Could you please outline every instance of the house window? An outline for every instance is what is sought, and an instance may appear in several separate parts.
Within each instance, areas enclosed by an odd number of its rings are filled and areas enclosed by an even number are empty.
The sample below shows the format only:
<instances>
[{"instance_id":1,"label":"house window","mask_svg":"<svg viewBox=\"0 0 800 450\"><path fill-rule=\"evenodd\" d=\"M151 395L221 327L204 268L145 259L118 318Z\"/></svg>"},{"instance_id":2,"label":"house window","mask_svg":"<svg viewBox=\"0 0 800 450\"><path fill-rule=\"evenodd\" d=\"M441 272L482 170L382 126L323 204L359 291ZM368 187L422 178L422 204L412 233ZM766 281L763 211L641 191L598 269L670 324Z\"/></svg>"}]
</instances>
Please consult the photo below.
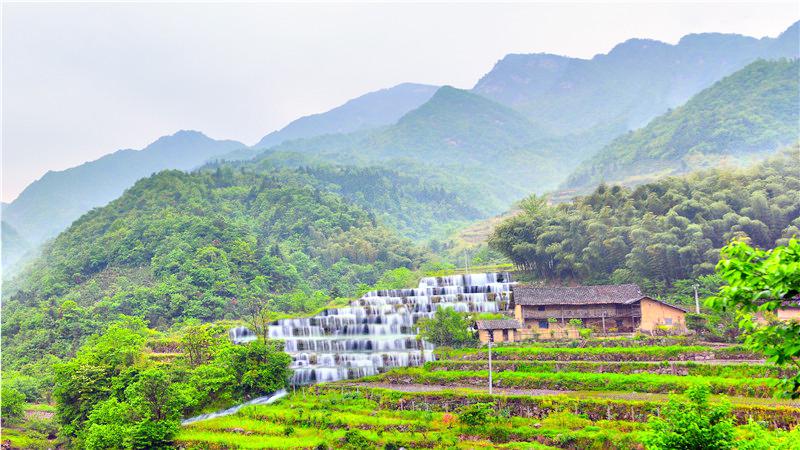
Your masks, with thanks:
<instances>
[{"instance_id":1,"label":"house window","mask_svg":"<svg viewBox=\"0 0 800 450\"><path fill-rule=\"evenodd\" d=\"M673 323L673 319L671 318L665 318L664 321L665 321L665 325L672 325Z\"/></svg>"},{"instance_id":2,"label":"house window","mask_svg":"<svg viewBox=\"0 0 800 450\"><path fill-rule=\"evenodd\" d=\"M546 329L549 328L549 324L548 320L539 320L538 323L538 327L542 329Z\"/></svg>"},{"instance_id":3,"label":"house window","mask_svg":"<svg viewBox=\"0 0 800 450\"><path fill-rule=\"evenodd\" d=\"M538 311L545 311L545 306L538 306Z\"/></svg>"}]
</instances>

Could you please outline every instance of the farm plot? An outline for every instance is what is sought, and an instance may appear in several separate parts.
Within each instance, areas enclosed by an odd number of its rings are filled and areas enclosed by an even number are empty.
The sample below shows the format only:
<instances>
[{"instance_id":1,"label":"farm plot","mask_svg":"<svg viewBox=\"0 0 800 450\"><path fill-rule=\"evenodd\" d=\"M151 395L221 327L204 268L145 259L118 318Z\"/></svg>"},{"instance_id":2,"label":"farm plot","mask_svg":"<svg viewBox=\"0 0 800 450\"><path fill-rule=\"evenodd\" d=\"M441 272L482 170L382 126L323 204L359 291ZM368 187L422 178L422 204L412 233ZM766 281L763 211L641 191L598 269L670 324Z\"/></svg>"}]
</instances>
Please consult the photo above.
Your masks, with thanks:
<instances>
[{"instance_id":1,"label":"farm plot","mask_svg":"<svg viewBox=\"0 0 800 450\"><path fill-rule=\"evenodd\" d=\"M488 394L488 363L485 349L438 350L437 360L422 367L398 369L375 377L320 385L298 391L275 404L248 407L233 416L192 424L181 429L177 445L186 448L513 448L618 449L641 448L644 437L649 431L648 417L659 415L670 396L682 397L684 389L703 384L712 390L711 403L730 402L740 448L800 449L800 401L771 399L774 383L786 370L755 362L759 357L739 347L681 345L557 347L531 344L495 348L493 396ZM489 419L478 423L469 423L470 408L487 409Z\"/></svg>"}]
</instances>

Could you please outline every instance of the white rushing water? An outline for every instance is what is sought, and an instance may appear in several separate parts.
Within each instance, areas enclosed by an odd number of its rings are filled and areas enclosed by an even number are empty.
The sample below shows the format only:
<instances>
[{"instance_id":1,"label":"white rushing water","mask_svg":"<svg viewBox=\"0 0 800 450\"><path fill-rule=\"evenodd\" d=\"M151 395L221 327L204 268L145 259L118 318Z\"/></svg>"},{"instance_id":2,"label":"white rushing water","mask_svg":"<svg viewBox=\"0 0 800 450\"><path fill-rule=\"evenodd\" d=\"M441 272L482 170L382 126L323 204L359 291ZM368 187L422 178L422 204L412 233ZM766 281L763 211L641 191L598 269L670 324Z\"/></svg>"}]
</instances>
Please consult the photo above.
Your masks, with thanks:
<instances>
[{"instance_id":1,"label":"white rushing water","mask_svg":"<svg viewBox=\"0 0 800 450\"><path fill-rule=\"evenodd\" d=\"M504 272L422 278L417 288L371 291L344 308L328 309L313 317L281 320L269 327L270 338L285 340L285 351L292 356L292 385L303 385L369 376L397 367L417 366L434 359L432 344L417 338L416 324L419 319L432 317L438 308L452 308L460 312L497 312L507 308L512 282L509 274ZM286 395L286 391L282 390L270 395L258 398L222 411L202 415L183 420L183 425L203 420L234 414L246 405L271 403ZM233 342L246 344L256 338L252 332L244 327L238 327L229 331Z\"/></svg>"},{"instance_id":2,"label":"white rushing water","mask_svg":"<svg viewBox=\"0 0 800 450\"><path fill-rule=\"evenodd\" d=\"M496 312L504 308L510 298L511 280L508 273L484 273L423 278L417 288L370 291L347 307L330 309L312 317L280 320L269 328L270 338L285 340L285 351L292 356L293 385L302 385L374 375L395 367L417 366L433 359L433 345L417 338L416 322L420 319L432 317L437 308L453 308L460 312Z\"/></svg>"},{"instance_id":3,"label":"white rushing water","mask_svg":"<svg viewBox=\"0 0 800 450\"><path fill-rule=\"evenodd\" d=\"M180 425L187 425L195 422L230 415L236 413L242 408L249 405L268 404L272 403L287 395L287 391L283 389L266 396L259 397L243 403L239 404L227 409L206 414L199 415L194 417L182 420Z\"/></svg>"}]
</instances>

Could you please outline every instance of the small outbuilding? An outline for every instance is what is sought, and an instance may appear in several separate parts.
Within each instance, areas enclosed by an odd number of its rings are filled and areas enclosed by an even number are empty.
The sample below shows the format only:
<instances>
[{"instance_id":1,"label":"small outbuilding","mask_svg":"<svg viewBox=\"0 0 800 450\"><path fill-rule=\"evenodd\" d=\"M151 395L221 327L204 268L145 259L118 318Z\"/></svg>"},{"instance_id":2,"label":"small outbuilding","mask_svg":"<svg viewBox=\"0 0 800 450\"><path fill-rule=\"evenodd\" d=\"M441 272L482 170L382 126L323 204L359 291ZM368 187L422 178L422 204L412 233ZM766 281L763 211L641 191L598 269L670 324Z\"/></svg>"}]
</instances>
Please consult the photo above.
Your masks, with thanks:
<instances>
[{"instance_id":1,"label":"small outbuilding","mask_svg":"<svg viewBox=\"0 0 800 450\"><path fill-rule=\"evenodd\" d=\"M519 328L522 328L522 324L516 320L510 319L497 319L493 320L477 320L476 322L480 343L496 342L494 343L505 342L516 342L520 340Z\"/></svg>"}]
</instances>

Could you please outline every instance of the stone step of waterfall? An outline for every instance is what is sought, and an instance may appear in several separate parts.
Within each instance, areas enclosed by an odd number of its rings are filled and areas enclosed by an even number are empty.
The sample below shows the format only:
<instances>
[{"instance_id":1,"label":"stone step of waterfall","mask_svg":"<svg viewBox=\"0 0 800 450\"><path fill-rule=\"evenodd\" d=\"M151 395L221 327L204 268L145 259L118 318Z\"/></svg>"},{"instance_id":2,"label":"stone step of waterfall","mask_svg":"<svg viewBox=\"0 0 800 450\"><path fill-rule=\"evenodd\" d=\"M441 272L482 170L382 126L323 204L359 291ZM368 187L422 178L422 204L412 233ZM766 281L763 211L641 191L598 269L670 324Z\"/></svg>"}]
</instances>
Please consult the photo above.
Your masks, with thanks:
<instances>
[{"instance_id":1,"label":"stone step of waterfall","mask_svg":"<svg viewBox=\"0 0 800 450\"><path fill-rule=\"evenodd\" d=\"M477 313L504 311L508 309L513 281L508 273L483 273L438 277L429 277L421 279L417 288L378 290L369 292L346 307L324 310L313 317L281 320L270 326L269 337L284 340L286 351L292 356L293 384L305 384L374 375L390 368L420 365L433 359L433 346L418 337L418 331L415 325L421 319L433 317L438 308L451 308L457 311Z\"/></svg>"}]
</instances>

